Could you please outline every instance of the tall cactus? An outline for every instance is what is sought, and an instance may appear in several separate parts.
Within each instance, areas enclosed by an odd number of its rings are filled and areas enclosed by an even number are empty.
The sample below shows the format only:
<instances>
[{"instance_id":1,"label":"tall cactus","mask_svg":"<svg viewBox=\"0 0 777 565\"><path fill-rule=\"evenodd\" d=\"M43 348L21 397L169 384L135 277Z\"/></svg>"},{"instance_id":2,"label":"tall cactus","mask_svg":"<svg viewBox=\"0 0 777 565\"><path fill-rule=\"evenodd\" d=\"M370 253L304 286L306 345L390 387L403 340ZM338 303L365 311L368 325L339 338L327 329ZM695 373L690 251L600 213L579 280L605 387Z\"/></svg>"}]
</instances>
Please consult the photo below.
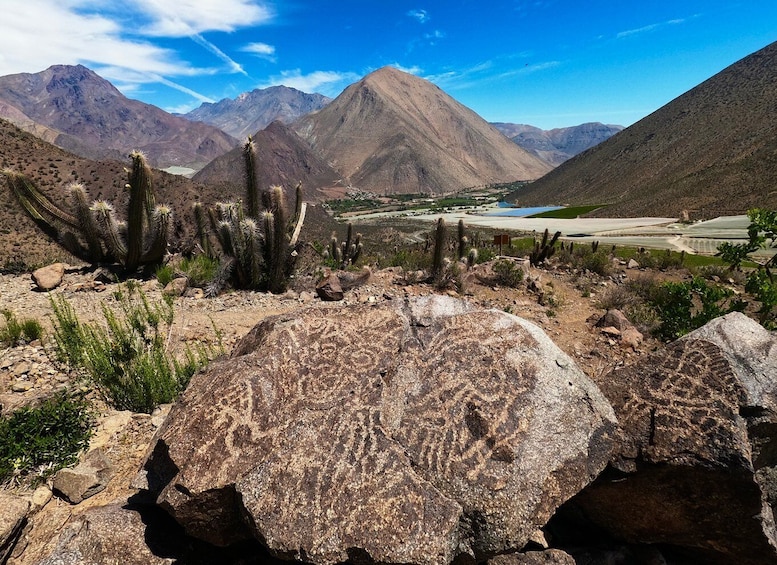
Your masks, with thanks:
<instances>
[{"instance_id":1,"label":"tall cactus","mask_svg":"<svg viewBox=\"0 0 777 565\"><path fill-rule=\"evenodd\" d=\"M561 234L560 230L556 232L551 239L548 229L545 229L541 242L536 240L535 243L534 248L529 257L531 266L537 266L542 263L543 263L555 253L555 246Z\"/></svg>"},{"instance_id":2,"label":"tall cactus","mask_svg":"<svg viewBox=\"0 0 777 565\"><path fill-rule=\"evenodd\" d=\"M347 223L346 240L339 244L336 234L333 233L330 242L330 248L327 255L335 262L340 269L345 269L350 265L355 264L359 258L363 249L363 245L361 240L362 236L360 233L353 235L353 226L351 222Z\"/></svg>"},{"instance_id":3,"label":"tall cactus","mask_svg":"<svg viewBox=\"0 0 777 565\"><path fill-rule=\"evenodd\" d=\"M257 162L253 140L249 138L243 150L246 179L246 211L241 201L219 204L211 214L211 223L223 252L222 263L232 265L233 273L232 281L237 287L258 289L264 288L276 294L285 291L292 273L298 245L299 234L305 218L306 205L302 200L301 182L295 189L297 200L293 215L289 212L283 187L271 186L269 190L259 192L256 167ZM195 217L199 217L198 224L204 223L204 215L195 208ZM201 237L201 245L205 251L206 240Z\"/></svg>"},{"instance_id":4,"label":"tall cactus","mask_svg":"<svg viewBox=\"0 0 777 565\"><path fill-rule=\"evenodd\" d=\"M442 275L444 267L444 248L446 243L447 231L444 219L441 216L437 221L435 230L434 245L432 267L432 271L431 275L433 280L439 280Z\"/></svg>"},{"instance_id":5,"label":"tall cactus","mask_svg":"<svg viewBox=\"0 0 777 565\"><path fill-rule=\"evenodd\" d=\"M25 176L11 171L3 171L10 188L26 211L43 231L77 258L92 264L111 263L119 262L129 274L142 266L153 266L162 262L167 251L167 244L172 223L172 211L168 206L155 206L151 172L142 153L134 152L130 155L133 165L128 171L128 182L126 186L130 193L126 225L115 217L113 206L104 201L96 201L89 205L87 192L81 183L73 183L68 187L74 213L63 210L57 206L48 198Z\"/></svg>"}]
</instances>

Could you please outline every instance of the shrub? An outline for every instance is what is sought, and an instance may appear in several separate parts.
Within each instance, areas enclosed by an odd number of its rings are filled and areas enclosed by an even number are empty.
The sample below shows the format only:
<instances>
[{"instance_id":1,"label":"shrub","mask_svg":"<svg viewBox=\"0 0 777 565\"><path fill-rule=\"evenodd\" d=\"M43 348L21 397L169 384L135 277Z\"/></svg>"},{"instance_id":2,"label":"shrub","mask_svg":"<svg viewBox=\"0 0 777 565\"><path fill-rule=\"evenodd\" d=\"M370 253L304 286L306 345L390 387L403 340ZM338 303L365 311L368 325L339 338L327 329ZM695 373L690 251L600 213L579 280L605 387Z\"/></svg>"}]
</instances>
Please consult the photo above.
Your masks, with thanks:
<instances>
[{"instance_id":1,"label":"shrub","mask_svg":"<svg viewBox=\"0 0 777 565\"><path fill-rule=\"evenodd\" d=\"M492 269L495 275L495 282L502 286L513 288L517 288L522 285L524 273L520 266L513 261L508 259L500 259L493 264Z\"/></svg>"},{"instance_id":2,"label":"shrub","mask_svg":"<svg viewBox=\"0 0 777 565\"><path fill-rule=\"evenodd\" d=\"M167 286L173 279L175 275L175 271L171 265L168 264L159 266L156 270L155 275L159 284L163 287Z\"/></svg>"},{"instance_id":3,"label":"shrub","mask_svg":"<svg viewBox=\"0 0 777 565\"><path fill-rule=\"evenodd\" d=\"M87 447L92 433L93 419L87 403L83 398L69 396L64 393L60 393L34 408L28 407L13 412L10 416L0 418L0 483L5 483L12 479L19 480L31 480L44 479L60 469L75 463L80 452Z\"/></svg>"},{"instance_id":4,"label":"shrub","mask_svg":"<svg viewBox=\"0 0 777 565\"><path fill-rule=\"evenodd\" d=\"M733 293L725 287L709 284L700 277L694 277L690 282L667 282L662 285L656 295L652 298L653 305L661 321L656 333L661 338L667 340L675 339L705 324L709 321L732 311L744 309L745 304L739 300L729 300Z\"/></svg>"},{"instance_id":5,"label":"shrub","mask_svg":"<svg viewBox=\"0 0 777 565\"><path fill-rule=\"evenodd\" d=\"M204 288L214 280L219 269L219 260L205 255L198 255L191 258L184 258L179 265L179 270L187 277L189 285L195 287Z\"/></svg>"},{"instance_id":6,"label":"shrub","mask_svg":"<svg viewBox=\"0 0 777 565\"><path fill-rule=\"evenodd\" d=\"M193 348L187 345L180 360L167 349L167 335L173 321L172 299L166 296L162 303L151 304L145 294L133 286L127 286L129 292L116 291L118 306L116 310L103 305L105 326L81 323L70 304L61 295L58 300L50 299L54 315L54 340L59 358L74 367L83 369L109 403L116 409L150 413L158 404L172 402L184 390L193 374L219 352L203 346Z\"/></svg>"},{"instance_id":7,"label":"shrub","mask_svg":"<svg viewBox=\"0 0 777 565\"><path fill-rule=\"evenodd\" d=\"M742 244L725 243L719 246L717 255L722 257L723 261L730 265L731 270L738 271L745 260L755 260L752 254L761 249L772 249L777 248L777 210L753 209L748 211L748 216L751 222L748 228L749 242ZM759 322L768 329L777 329L777 279L772 271L777 265L777 252L768 258L757 263L756 269L749 273L745 286L746 291L754 296L761 304L759 311Z\"/></svg>"},{"instance_id":8,"label":"shrub","mask_svg":"<svg viewBox=\"0 0 777 565\"><path fill-rule=\"evenodd\" d=\"M25 319L20 322L12 312L8 310L2 310L2 314L5 319L4 325L0 330L0 344L11 346L34 341L38 339L42 336L43 330L41 325L37 320L31 319Z\"/></svg>"}]
</instances>

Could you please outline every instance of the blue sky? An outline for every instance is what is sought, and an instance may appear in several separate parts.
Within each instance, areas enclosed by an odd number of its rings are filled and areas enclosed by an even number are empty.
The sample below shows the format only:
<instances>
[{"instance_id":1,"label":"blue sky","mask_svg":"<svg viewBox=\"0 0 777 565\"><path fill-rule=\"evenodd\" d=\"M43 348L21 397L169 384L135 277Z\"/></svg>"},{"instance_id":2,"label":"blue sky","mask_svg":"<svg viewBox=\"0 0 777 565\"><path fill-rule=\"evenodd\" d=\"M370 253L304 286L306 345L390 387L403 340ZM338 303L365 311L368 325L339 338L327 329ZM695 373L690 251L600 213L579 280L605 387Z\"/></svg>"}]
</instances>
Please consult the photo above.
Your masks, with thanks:
<instances>
[{"instance_id":1,"label":"blue sky","mask_svg":"<svg viewBox=\"0 0 777 565\"><path fill-rule=\"evenodd\" d=\"M40 71L53 64L84 64L112 82L127 95L178 113L250 90L280 84L333 97L362 76L385 65L393 65L431 81L488 120L530 124L546 129L595 121L628 126L734 62L777 40L777 1L667 0L530 0L359 0L136 0L119 3L114 0L3 0L3 17L0 21L0 75Z\"/></svg>"}]
</instances>

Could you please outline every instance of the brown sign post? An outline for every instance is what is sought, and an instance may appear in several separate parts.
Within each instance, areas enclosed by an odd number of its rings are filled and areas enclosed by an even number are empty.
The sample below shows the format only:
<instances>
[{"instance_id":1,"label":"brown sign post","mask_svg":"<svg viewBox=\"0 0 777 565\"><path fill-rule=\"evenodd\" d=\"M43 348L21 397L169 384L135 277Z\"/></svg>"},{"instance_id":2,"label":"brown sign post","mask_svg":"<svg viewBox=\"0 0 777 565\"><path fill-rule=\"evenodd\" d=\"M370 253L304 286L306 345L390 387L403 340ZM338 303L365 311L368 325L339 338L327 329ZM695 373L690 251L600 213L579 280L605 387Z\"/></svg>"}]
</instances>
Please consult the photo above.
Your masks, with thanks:
<instances>
[{"instance_id":1,"label":"brown sign post","mask_svg":"<svg viewBox=\"0 0 777 565\"><path fill-rule=\"evenodd\" d=\"M502 246L505 244L510 245L510 238L508 234L498 234L500 235L495 235L493 240L495 245L499 245L499 254L502 255Z\"/></svg>"}]
</instances>

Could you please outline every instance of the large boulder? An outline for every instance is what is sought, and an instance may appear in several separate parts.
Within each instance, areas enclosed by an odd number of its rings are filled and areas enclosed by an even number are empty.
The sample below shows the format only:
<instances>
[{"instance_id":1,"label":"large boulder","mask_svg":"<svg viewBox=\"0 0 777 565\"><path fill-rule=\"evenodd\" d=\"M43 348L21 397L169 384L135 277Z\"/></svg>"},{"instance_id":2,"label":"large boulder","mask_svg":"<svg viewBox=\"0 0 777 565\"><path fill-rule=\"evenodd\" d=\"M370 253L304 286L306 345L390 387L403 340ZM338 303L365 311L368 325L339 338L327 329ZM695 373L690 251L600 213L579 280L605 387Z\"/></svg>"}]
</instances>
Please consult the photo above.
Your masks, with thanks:
<instances>
[{"instance_id":1,"label":"large boulder","mask_svg":"<svg viewBox=\"0 0 777 565\"><path fill-rule=\"evenodd\" d=\"M434 296L370 306L305 310L264 320L237 346L232 358L215 363L196 376L158 433L136 485L145 488L192 535L222 546L243 539L259 539L276 555L315 563L362 562L443 564L468 555L480 561L501 552L521 549L563 502L597 477L609 458L614 420L612 409L596 387L537 326L501 311L477 309L454 298Z\"/></svg>"},{"instance_id":2,"label":"large boulder","mask_svg":"<svg viewBox=\"0 0 777 565\"><path fill-rule=\"evenodd\" d=\"M689 563L777 563L777 535L772 511L777 498L777 337L741 313L733 313L713 321L632 366L615 370L599 384L613 405L622 431L610 465L603 475L564 507L557 521L583 516L594 524L603 538L638 544L659 544L670 554Z\"/></svg>"}]
</instances>

